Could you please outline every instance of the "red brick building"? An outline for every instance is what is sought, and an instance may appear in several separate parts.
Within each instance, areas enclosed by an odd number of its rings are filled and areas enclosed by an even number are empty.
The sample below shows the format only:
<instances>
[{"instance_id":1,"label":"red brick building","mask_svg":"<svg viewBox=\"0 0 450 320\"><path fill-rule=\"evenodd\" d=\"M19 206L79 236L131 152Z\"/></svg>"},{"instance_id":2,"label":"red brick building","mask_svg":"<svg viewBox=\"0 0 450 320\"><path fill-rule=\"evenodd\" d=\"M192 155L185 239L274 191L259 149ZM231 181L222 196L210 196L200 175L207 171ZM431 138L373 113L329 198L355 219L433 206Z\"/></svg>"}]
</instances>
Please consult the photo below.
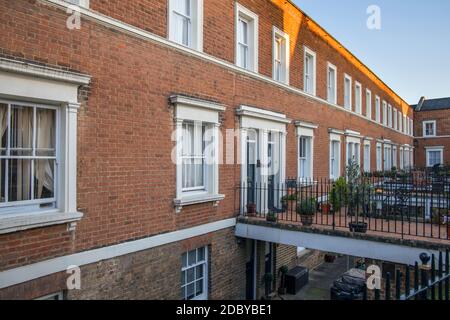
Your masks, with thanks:
<instances>
[{"instance_id":1,"label":"red brick building","mask_svg":"<svg viewBox=\"0 0 450 320\"><path fill-rule=\"evenodd\" d=\"M0 109L2 122L0 220L0 298L32 299L51 296L72 299L194 299L236 299L260 297L263 293L258 286L264 273L276 273L275 266L295 264L296 248L238 239L233 235L240 198L235 188L241 183L283 183L287 176L301 179L325 177L333 179L343 175L347 160L354 157L366 171L379 171L412 165L412 108L366 66L309 17L288 1L280 0L101 1L78 0L79 8L59 0L0 0ZM67 290L67 270L77 272L72 266L80 267L81 286L80 290Z\"/></svg>"},{"instance_id":2,"label":"red brick building","mask_svg":"<svg viewBox=\"0 0 450 320\"><path fill-rule=\"evenodd\" d=\"M430 99L422 98L417 105L413 105L414 113L414 126L415 130L414 134L415 140L415 151L416 165L422 167L432 167L435 165L450 165L450 98Z\"/></svg>"}]
</instances>

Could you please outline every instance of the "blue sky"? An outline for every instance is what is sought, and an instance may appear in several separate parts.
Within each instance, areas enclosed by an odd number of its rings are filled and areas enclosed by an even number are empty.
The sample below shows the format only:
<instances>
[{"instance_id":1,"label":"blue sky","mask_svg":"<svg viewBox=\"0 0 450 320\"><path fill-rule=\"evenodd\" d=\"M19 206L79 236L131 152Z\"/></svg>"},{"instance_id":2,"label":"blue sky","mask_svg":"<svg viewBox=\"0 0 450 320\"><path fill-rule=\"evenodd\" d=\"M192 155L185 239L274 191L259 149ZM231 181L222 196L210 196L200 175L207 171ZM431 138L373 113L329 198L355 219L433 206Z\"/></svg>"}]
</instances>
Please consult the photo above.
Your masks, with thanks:
<instances>
[{"instance_id":1,"label":"blue sky","mask_svg":"<svg viewBox=\"0 0 450 320\"><path fill-rule=\"evenodd\" d=\"M297 0L293 0L299 7L321 25L372 70L391 88L410 104L415 104L423 94L428 98L450 97L450 0ZM365 12L370 5L378 5L381 10L381 30L369 30L366 25L369 15Z\"/></svg>"}]
</instances>

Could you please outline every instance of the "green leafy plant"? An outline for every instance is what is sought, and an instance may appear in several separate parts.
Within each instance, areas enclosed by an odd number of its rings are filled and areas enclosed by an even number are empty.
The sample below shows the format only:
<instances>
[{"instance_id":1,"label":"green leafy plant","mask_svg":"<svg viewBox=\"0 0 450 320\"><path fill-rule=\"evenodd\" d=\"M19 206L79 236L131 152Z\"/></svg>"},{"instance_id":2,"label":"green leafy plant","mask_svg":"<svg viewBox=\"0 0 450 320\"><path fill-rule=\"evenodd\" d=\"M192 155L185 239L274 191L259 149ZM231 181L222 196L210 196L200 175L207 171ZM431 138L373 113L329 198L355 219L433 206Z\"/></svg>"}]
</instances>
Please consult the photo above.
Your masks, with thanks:
<instances>
[{"instance_id":1,"label":"green leafy plant","mask_svg":"<svg viewBox=\"0 0 450 320\"><path fill-rule=\"evenodd\" d=\"M266 217L266 220L269 222L277 222L278 218L277 214L274 212L269 212Z\"/></svg>"},{"instance_id":2,"label":"green leafy plant","mask_svg":"<svg viewBox=\"0 0 450 320\"><path fill-rule=\"evenodd\" d=\"M330 192L330 199L329 199L333 209L335 212L339 211L343 206L347 204L348 185L345 179L346 178L340 177L334 184Z\"/></svg>"},{"instance_id":3,"label":"green leafy plant","mask_svg":"<svg viewBox=\"0 0 450 320\"><path fill-rule=\"evenodd\" d=\"M317 202L315 198L308 198L310 199L305 199L299 202L297 206L297 213L301 215L308 216L313 216L317 211Z\"/></svg>"}]
</instances>

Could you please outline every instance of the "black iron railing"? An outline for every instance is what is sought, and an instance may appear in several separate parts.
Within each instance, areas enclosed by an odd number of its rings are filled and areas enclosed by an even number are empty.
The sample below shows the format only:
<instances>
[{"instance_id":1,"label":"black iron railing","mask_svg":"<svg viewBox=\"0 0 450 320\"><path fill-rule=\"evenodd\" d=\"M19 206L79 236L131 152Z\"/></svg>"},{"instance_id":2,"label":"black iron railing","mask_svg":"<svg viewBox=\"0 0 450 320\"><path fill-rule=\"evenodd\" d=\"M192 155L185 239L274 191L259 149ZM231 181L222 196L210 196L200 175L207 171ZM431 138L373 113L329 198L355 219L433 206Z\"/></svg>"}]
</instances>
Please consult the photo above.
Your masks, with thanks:
<instances>
[{"instance_id":1,"label":"black iron railing","mask_svg":"<svg viewBox=\"0 0 450 320\"><path fill-rule=\"evenodd\" d=\"M396 234L402 238L409 237L429 238L445 240L450 240L450 176L447 171L437 173L433 171L419 170L421 171L364 174L356 179L341 178L337 180L325 179L288 179L283 183L270 183L272 178L265 179L266 182L243 183L237 188L236 203L236 208L241 216L263 219L270 221L296 223L357 232L369 232Z\"/></svg>"},{"instance_id":2,"label":"black iron railing","mask_svg":"<svg viewBox=\"0 0 450 320\"><path fill-rule=\"evenodd\" d=\"M427 255L421 256L422 261L419 265L418 261L413 268L406 267L404 273L397 269L394 282L391 274L387 273L384 285L384 294L381 293L381 289L376 289L373 298L378 301L382 299L389 300L441 300L450 301L450 255L447 249L444 259L442 251L440 252L436 264L436 259L435 255L431 255L431 263L427 261L430 259ZM366 290L364 296L365 300L369 296Z\"/></svg>"}]
</instances>

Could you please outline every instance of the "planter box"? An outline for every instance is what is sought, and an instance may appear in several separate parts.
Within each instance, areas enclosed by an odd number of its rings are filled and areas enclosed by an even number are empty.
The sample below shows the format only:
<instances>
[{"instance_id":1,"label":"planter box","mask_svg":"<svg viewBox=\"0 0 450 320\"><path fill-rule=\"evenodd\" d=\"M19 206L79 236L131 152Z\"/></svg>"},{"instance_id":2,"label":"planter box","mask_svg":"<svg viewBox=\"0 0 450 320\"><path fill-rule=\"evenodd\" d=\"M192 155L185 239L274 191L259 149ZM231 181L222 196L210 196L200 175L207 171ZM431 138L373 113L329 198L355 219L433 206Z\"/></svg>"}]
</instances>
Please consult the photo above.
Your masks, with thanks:
<instances>
[{"instance_id":1,"label":"planter box","mask_svg":"<svg viewBox=\"0 0 450 320\"><path fill-rule=\"evenodd\" d=\"M367 232L368 224L363 222L351 222L350 221L349 226L351 232L360 233L365 233Z\"/></svg>"}]
</instances>

